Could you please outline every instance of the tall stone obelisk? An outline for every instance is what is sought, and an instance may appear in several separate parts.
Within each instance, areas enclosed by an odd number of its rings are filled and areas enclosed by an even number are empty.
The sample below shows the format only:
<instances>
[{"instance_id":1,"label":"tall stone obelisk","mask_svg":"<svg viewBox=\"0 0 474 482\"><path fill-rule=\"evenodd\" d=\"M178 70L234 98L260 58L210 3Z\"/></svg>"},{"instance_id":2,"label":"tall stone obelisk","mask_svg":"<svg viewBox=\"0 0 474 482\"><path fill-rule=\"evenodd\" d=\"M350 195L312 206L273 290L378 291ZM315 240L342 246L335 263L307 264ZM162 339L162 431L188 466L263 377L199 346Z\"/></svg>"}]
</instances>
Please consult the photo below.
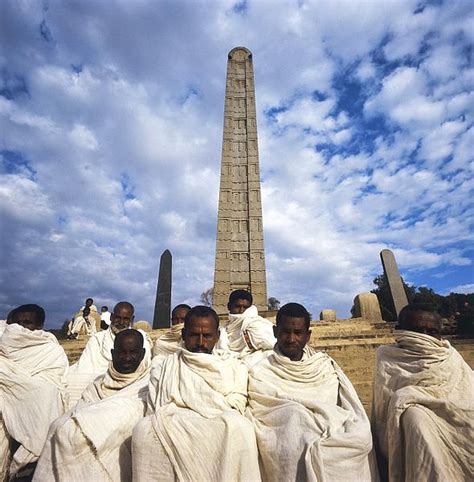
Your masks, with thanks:
<instances>
[{"instance_id":1,"label":"tall stone obelisk","mask_svg":"<svg viewBox=\"0 0 474 482\"><path fill-rule=\"evenodd\" d=\"M213 305L218 313L225 313L230 292L236 289L246 289L252 293L255 305L261 310L267 310L267 293L261 200L255 97L252 55L250 51L243 47L236 47L228 55L224 118L224 127L221 168L214 283Z\"/></svg>"}]
</instances>

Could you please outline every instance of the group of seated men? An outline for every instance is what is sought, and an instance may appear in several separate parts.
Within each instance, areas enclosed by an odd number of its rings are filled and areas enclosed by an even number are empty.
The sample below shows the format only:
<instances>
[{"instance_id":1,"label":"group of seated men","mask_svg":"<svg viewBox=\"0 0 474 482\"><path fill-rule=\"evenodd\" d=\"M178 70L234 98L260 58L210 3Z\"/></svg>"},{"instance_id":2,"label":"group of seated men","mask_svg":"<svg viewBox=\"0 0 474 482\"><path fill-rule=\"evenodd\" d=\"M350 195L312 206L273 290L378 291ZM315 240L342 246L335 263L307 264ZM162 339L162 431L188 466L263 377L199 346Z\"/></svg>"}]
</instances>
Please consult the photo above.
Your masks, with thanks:
<instances>
[{"instance_id":1,"label":"group of seated men","mask_svg":"<svg viewBox=\"0 0 474 482\"><path fill-rule=\"evenodd\" d=\"M36 305L22 305L9 314L0 342L0 479L48 481L130 480L143 481L374 481L381 480L400 481L473 481L474 389L472 371L448 341L439 339L440 316L419 305L407 305L400 314L400 327L395 344L381 347L377 354L372 426L350 381L331 357L310 347L310 315L302 305L289 302L278 311L275 325L259 315L249 292L238 290L229 295L229 319L220 327L218 315L210 307L179 305L173 309L170 329L153 344L146 333L133 329L134 306L122 301L114 307L109 328L91 336L78 362L69 367L67 358L54 336L43 330L45 311Z\"/></svg>"}]
</instances>

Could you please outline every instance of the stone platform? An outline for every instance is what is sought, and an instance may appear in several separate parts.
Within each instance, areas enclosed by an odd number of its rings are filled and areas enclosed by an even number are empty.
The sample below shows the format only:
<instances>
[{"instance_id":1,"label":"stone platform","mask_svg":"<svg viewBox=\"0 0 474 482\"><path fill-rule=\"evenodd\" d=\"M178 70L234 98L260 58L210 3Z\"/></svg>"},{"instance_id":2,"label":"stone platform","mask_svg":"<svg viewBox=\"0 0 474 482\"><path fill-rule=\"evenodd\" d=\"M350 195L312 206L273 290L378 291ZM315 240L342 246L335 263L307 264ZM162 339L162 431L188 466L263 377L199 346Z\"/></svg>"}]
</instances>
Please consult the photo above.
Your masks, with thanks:
<instances>
[{"instance_id":1,"label":"stone platform","mask_svg":"<svg viewBox=\"0 0 474 482\"><path fill-rule=\"evenodd\" d=\"M371 321L360 318L353 318L329 322L313 322L311 327L312 333L309 345L318 350L327 352L342 368L353 384L366 410L370 414L376 350L380 345L394 343L394 328L393 324L380 321ZM451 343L461 354L469 365L474 369L474 339L468 339L464 340L451 337ZM65 350L70 362L75 362L79 357L86 343L86 339L77 341L59 340ZM154 330L149 333L152 339L156 340L167 329Z\"/></svg>"}]
</instances>

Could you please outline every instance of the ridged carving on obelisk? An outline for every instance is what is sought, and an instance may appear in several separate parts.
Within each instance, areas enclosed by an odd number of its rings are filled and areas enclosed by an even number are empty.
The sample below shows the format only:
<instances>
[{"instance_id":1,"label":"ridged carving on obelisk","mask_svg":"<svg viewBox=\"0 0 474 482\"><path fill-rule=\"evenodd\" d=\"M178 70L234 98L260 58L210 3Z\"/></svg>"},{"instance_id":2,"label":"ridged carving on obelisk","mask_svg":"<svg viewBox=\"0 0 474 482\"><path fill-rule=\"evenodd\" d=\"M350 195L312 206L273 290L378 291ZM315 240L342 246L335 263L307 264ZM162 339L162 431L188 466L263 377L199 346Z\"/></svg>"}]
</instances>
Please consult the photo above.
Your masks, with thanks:
<instances>
[{"instance_id":1,"label":"ridged carving on obelisk","mask_svg":"<svg viewBox=\"0 0 474 482\"><path fill-rule=\"evenodd\" d=\"M213 305L218 313L226 313L229 293L235 289L247 289L253 294L254 302L260 310L267 310L267 294L262 216L259 165L253 68L251 51L242 47L236 47L229 53L227 69L222 156L214 283Z\"/></svg>"}]
</instances>

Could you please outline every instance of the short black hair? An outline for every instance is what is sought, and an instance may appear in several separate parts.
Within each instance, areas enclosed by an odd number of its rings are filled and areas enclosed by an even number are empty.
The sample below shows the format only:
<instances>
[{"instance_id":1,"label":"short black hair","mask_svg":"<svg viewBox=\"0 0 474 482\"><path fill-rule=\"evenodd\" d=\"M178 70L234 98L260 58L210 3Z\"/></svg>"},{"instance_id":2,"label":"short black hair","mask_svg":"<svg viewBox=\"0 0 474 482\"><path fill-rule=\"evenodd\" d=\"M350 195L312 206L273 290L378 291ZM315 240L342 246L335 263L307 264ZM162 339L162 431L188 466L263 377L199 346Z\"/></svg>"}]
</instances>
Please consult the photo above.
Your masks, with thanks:
<instances>
[{"instance_id":1,"label":"short black hair","mask_svg":"<svg viewBox=\"0 0 474 482\"><path fill-rule=\"evenodd\" d=\"M305 327L308 331L310 327L310 314L303 305L296 303L287 303L280 308L277 313L276 318L276 325L277 327L282 320L283 316L299 318L304 318L305 322Z\"/></svg>"},{"instance_id":2,"label":"short black hair","mask_svg":"<svg viewBox=\"0 0 474 482\"><path fill-rule=\"evenodd\" d=\"M108 306L105 305L101 307L101 311L102 310L105 308L106 311L108 311Z\"/></svg>"},{"instance_id":3,"label":"short black hair","mask_svg":"<svg viewBox=\"0 0 474 482\"><path fill-rule=\"evenodd\" d=\"M398 318L398 322L399 328L405 328L410 327L409 320L413 313L422 311L427 312L439 314L438 313L435 305L430 303L410 303L402 308L399 314Z\"/></svg>"},{"instance_id":4,"label":"short black hair","mask_svg":"<svg viewBox=\"0 0 474 482\"><path fill-rule=\"evenodd\" d=\"M116 304L114 308L114 312L120 307L125 307L131 310L133 316L134 312L134 306L129 302L125 301L121 301Z\"/></svg>"},{"instance_id":5,"label":"short black hair","mask_svg":"<svg viewBox=\"0 0 474 482\"><path fill-rule=\"evenodd\" d=\"M86 298L85 302L86 300L86 302L90 300L91 301L93 302L93 298L89 298L91 297L87 298Z\"/></svg>"},{"instance_id":6,"label":"short black hair","mask_svg":"<svg viewBox=\"0 0 474 482\"><path fill-rule=\"evenodd\" d=\"M207 306L201 305L197 305L190 309L187 313L185 317L184 326L184 330L192 319L197 318L211 318L214 320L217 331L219 328L219 318L215 310Z\"/></svg>"},{"instance_id":7,"label":"short black hair","mask_svg":"<svg viewBox=\"0 0 474 482\"><path fill-rule=\"evenodd\" d=\"M233 290L229 296L228 306L232 305L235 302L240 299L248 300L252 306L253 302L253 298L251 293L245 290L240 289L240 290Z\"/></svg>"},{"instance_id":8,"label":"short black hair","mask_svg":"<svg viewBox=\"0 0 474 482\"><path fill-rule=\"evenodd\" d=\"M128 329L121 331L116 334L114 342L114 349L117 349L118 344L122 339L123 338L131 336L135 337L139 343L142 348L144 345L144 338L141 332L135 329L131 328L132 329Z\"/></svg>"},{"instance_id":9,"label":"short black hair","mask_svg":"<svg viewBox=\"0 0 474 482\"><path fill-rule=\"evenodd\" d=\"M40 306L36 304L25 304L13 309L11 315L11 319L14 320L18 314L26 312L35 313L39 325L44 325L45 319L45 310Z\"/></svg>"},{"instance_id":10,"label":"short black hair","mask_svg":"<svg viewBox=\"0 0 474 482\"><path fill-rule=\"evenodd\" d=\"M183 309L191 310L191 306L190 306L186 304L177 304L173 309L171 313L171 317L173 317L176 313L178 310Z\"/></svg>"}]
</instances>

